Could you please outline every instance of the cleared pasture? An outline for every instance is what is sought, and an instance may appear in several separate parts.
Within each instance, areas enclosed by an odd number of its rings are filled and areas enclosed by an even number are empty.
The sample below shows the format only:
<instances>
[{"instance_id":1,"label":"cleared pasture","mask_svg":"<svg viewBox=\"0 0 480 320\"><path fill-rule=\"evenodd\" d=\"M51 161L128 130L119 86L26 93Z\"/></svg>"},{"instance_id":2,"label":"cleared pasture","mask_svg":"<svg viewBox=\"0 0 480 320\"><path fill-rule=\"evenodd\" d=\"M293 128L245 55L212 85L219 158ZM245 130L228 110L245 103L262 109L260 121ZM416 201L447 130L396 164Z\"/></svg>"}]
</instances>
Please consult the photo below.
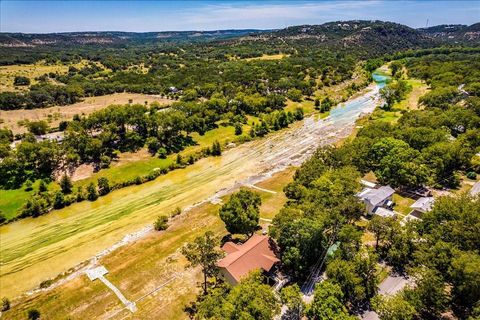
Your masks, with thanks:
<instances>
[{"instance_id":1,"label":"cleared pasture","mask_svg":"<svg viewBox=\"0 0 480 320\"><path fill-rule=\"evenodd\" d=\"M89 281L86 276L82 275L51 290L20 299L9 312L4 314L5 319L23 319L28 309L37 308L45 318L52 319L63 318L67 313L71 319L103 319L110 316L114 318L159 319L183 319L187 317L183 310L188 303L194 300L198 289L197 283L201 281L201 275L198 269L186 269L186 261L179 251L182 246L208 230L213 231L219 238L227 234L218 215L219 205L205 203L173 219L169 228L163 232L153 232L143 239L132 244L118 249L100 260L99 264L104 265L109 271L107 278L118 287L130 300L137 300L159 287L158 291L136 302L138 310L135 314L130 314L110 291L101 283ZM261 216L271 218L284 204L280 201L272 202L273 198L284 197L282 189L292 178L295 169L289 168L256 185L262 188L279 192L275 195L257 190L265 204L273 202L261 208ZM263 195L272 195L275 197L266 199Z\"/></svg>"}]
</instances>

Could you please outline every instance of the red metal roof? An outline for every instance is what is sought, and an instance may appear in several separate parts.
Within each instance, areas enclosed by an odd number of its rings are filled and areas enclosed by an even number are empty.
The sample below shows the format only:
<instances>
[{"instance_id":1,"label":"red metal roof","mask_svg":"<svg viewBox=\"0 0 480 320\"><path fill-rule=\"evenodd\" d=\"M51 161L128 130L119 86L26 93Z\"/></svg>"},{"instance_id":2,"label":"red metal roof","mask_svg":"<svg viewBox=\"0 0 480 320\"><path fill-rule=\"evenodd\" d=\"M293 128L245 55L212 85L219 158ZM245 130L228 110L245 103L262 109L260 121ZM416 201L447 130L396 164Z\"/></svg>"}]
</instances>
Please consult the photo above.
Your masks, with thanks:
<instances>
[{"instance_id":1,"label":"red metal roof","mask_svg":"<svg viewBox=\"0 0 480 320\"><path fill-rule=\"evenodd\" d=\"M227 256L217 262L217 264L220 268L224 268L238 283L243 276L256 269L262 269L268 272L272 268L274 264L280 261L276 256L274 250L271 245L268 236L254 234L248 241L241 245L238 245L231 242L226 242L222 248L227 254Z\"/></svg>"}]
</instances>

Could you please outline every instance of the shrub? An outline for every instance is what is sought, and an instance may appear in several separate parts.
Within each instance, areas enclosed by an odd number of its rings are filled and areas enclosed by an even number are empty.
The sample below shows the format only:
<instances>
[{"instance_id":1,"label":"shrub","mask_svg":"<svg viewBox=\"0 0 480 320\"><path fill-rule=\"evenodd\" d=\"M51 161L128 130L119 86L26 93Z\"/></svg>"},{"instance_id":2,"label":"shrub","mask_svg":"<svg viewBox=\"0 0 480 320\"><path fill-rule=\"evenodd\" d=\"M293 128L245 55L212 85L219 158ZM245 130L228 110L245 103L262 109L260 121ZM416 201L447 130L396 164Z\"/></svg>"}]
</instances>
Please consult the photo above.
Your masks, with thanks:
<instances>
[{"instance_id":1,"label":"shrub","mask_svg":"<svg viewBox=\"0 0 480 320\"><path fill-rule=\"evenodd\" d=\"M106 195L107 194L111 191L109 183L109 181L106 177L102 177L98 179L98 188L99 188L98 192L100 196Z\"/></svg>"},{"instance_id":2,"label":"shrub","mask_svg":"<svg viewBox=\"0 0 480 320\"><path fill-rule=\"evenodd\" d=\"M10 309L10 302L8 298L4 297L2 299L2 305L1 310L2 312L6 311Z\"/></svg>"},{"instance_id":3,"label":"shrub","mask_svg":"<svg viewBox=\"0 0 480 320\"><path fill-rule=\"evenodd\" d=\"M36 309L30 309L29 311L28 309L27 316L28 320L36 320L40 319L40 312Z\"/></svg>"},{"instance_id":4,"label":"shrub","mask_svg":"<svg viewBox=\"0 0 480 320\"><path fill-rule=\"evenodd\" d=\"M180 207L176 207L171 213L171 217L174 217L180 214L181 214L182 211Z\"/></svg>"},{"instance_id":5,"label":"shrub","mask_svg":"<svg viewBox=\"0 0 480 320\"><path fill-rule=\"evenodd\" d=\"M31 180L27 180L25 183L25 191L31 191L33 188L33 184Z\"/></svg>"},{"instance_id":6,"label":"shrub","mask_svg":"<svg viewBox=\"0 0 480 320\"><path fill-rule=\"evenodd\" d=\"M157 152L159 158L164 159L167 157L167 151L166 149L162 147L163 148L159 148Z\"/></svg>"},{"instance_id":7,"label":"shrub","mask_svg":"<svg viewBox=\"0 0 480 320\"><path fill-rule=\"evenodd\" d=\"M62 192L58 191L55 194L54 202L53 207L56 209L60 209L64 207L65 207L66 203L65 202L64 194Z\"/></svg>"},{"instance_id":8,"label":"shrub","mask_svg":"<svg viewBox=\"0 0 480 320\"><path fill-rule=\"evenodd\" d=\"M166 230L168 227L168 217L164 215L159 215L161 216L158 216L156 221L154 223L154 229L158 231Z\"/></svg>"},{"instance_id":9,"label":"shrub","mask_svg":"<svg viewBox=\"0 0 480 320\"><path fill-rule=\"evenodd\" d=\"M98 194L96 186L92 181L88 186L87 189L87 199L90 201L94 201L98 199Z\"/></svg>"},{"instance_id":10,"label":"shrub","mask_svg":"<svg viewBox=\"0 0 480 320\"><path fill-rule=\"evenodd\" d=\"M63 175L59 183L62 191L64 194L68 194L71 193L73 185L70 178L69 178L67 174Z\"/></svg>"},{"instance_id":11,"label":"shrub","mask_svg":"<svg viewBox=\"0 0 480 320\"><path fill-rule=\"evenodd\" d=\"M466 176L468 179L475 180L476 178L476 173L472 171L471 171L467 173Z\"/></svg>"},{"instance_id":12,"label":"shrub","mask_svg":"<svg viewBox=\"0 0 480 320\"><path fill-rule=\"evenodd\" d=\"M28 77L22 76L16 76L14 79L14 85L17 86L26 86L30 85L30 79Z\"/></svg>"},{"instance_id":13,"label":"shrub","mask_svg":"<svg viewBox=\"0 0 480 320\"><path fill-rule=\"evenodd\" d=\"M49 279L50 280L46 280L41 282L39 287L42 289L48 288L49 287L53 284L53 280Z\"/></svg>"}]
</instances>

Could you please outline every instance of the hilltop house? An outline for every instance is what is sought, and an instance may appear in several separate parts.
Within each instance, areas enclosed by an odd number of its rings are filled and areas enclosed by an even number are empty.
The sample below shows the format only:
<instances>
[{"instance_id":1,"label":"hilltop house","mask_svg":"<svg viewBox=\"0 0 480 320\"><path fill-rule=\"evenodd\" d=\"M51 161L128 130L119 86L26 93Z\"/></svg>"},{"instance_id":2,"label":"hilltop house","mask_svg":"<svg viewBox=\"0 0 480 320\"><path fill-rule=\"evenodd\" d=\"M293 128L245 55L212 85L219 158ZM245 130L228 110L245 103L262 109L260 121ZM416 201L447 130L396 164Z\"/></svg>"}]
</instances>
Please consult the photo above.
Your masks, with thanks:
<instances>
[{"instance_id":1,"label":"hilltop house","mask_svg":"<svg viewBox=\"0 0 480 320\"><path fill-rule=\"evenodd\" d=\"M266 273L267 277L271 277L270 271L273 271L275 265L280 261L276 255L276 249L275 245L268 236L254 234L249 240L244 243L239 245L232 242L228 242L223 245L222 249L226 252L226 256L217 262L217 265L220 269L220 273L226 281L235 286L240 281L242 277L247 276L251 271L259 269Z\"/></svg>"},{"instance_id":2,"label":"hilltop house","mask_svg":"<svg viewBox=\"0 0 480 320\"><path fill-rule=\"evenodd\" d=\"M394 189L389 186L382 186L378 188L371 188L367 187L362 190L357 196L366 206L366 211L370 214L375 214L378 208L389 207L393 205L392 198L393 200L393 194L395 193ZM379 211L383 212L382 210Z\"/></svg>"}]
</instances>

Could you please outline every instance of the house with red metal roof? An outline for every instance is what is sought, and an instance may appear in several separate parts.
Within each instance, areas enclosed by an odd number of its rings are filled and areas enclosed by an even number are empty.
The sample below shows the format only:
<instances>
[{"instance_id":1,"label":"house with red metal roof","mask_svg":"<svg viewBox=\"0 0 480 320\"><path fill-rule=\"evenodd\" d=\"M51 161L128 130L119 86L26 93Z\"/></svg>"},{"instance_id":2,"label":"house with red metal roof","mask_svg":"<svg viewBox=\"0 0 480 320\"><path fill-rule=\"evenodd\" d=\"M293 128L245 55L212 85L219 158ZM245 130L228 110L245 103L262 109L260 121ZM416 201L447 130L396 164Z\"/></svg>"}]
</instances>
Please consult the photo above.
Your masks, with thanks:
<instances>
[{"instance_id":1,"label":"house with red metal roof","mask_svg":"<svg viewBox=\"0 0 480 320\"><path fill-rule=\"evenodd\" d=\"M273 268L280 260L277 258L275 245L271 239L268 236L255 234L243 244L236 244L232 242L225 243L222 248L226 253L225 257L219 260L217 264L220 270L220 273L226 281L235 286L244 277L248 275L251 271L259 269L266 273L270 272Z\"/></svg>"}]
</instances>

